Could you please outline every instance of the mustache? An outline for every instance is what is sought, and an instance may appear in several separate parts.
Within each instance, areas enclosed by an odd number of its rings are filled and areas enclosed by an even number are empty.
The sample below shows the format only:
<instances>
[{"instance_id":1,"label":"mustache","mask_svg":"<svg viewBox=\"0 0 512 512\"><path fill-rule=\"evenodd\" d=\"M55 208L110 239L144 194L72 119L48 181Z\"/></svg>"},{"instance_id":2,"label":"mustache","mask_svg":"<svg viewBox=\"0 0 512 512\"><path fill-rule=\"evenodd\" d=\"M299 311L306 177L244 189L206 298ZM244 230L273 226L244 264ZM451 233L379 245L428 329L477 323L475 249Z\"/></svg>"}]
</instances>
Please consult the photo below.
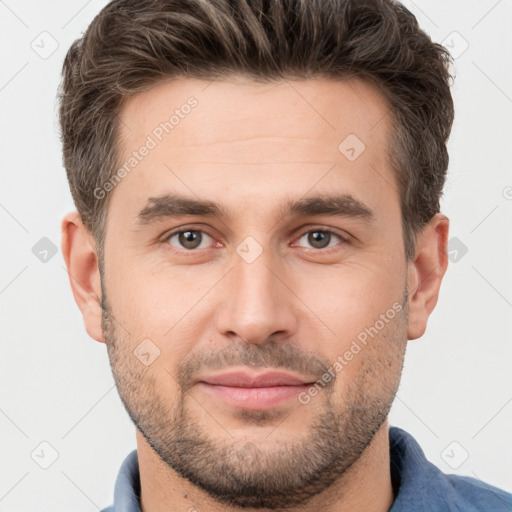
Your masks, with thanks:
<instances>
[{"instance_id":1,"label":"mustache","mask_svg":"<svg viewBox=\"0 0 512 512\"><path fill-rule=\"evenodd\" d=\"M255 345L243 341L234 342L225 348L216 351L200 352L190 355L183 360L179 366L177 377L178 382L185 392L191 387L198 372L206 369L211 370L222 370L237 366L256 367L274 369L283 369L300 373L310 374L316 377L315 381L321 379L331 366L330 362L322 358L316 353L306 351L286 342L278 342L270 339L267 343ZM333 386L335 378L328 385Z\"/></svg>"}]
</instances>

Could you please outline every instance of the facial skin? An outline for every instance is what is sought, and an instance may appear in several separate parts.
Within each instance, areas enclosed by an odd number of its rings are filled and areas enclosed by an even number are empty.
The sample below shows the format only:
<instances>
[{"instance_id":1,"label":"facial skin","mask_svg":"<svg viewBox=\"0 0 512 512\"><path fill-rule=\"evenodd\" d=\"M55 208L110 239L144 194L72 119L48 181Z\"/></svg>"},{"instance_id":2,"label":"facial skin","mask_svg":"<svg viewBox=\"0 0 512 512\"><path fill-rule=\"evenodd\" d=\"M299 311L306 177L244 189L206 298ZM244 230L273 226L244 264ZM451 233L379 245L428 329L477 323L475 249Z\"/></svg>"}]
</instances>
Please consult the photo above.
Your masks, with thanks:
<instances>
[{"instance_id":1,"label":"facial skin","mask_svg":"<svg viewBox=\"0 0 512 512\"><path fill-rule=\"evenodd\" d=\"M447 265L446 250L449 220L438 213L418 236L415 261L405 260L398 188L387 159L386 144L391 131L387 103L374 88L360 81L312 80L261 84L239 79L212 82L184 79L165 82L128 100L122 111L121 137L122 163L145 142L149 134L192 96L198 103L111 192L104 249L104 276L101 282L94 240L73 212L63 219L63 250L75 298L90 336L106 344L119 394L136 427L144 511L197 509L212 511L246 509L322 511L390 510L393 498L389 469L388 414L399 383L407 340L420 337L434 308ZM305 404L295 397L263 410L227 402L198 381L219 372L241 369L256 375L271 369L287 372L310 384L322 379L330 367L332 379ZM348 193L372 212L372 217L322 214L282 215L287 202ZM219 204L227 216L184 215L173 217L148 215L154 200L170 194ZM365 150L352 162L337 147L351 133L365 144ZM377 331L349 360L344 356L362 333L373 325ZM158 346L159 356L148 367L133 354L142 341L152 354ZM345 362L340 371L332 367L341 356ZM139 222L138 215L145 209L147 222Z\"/></svg>"}]
</instances>

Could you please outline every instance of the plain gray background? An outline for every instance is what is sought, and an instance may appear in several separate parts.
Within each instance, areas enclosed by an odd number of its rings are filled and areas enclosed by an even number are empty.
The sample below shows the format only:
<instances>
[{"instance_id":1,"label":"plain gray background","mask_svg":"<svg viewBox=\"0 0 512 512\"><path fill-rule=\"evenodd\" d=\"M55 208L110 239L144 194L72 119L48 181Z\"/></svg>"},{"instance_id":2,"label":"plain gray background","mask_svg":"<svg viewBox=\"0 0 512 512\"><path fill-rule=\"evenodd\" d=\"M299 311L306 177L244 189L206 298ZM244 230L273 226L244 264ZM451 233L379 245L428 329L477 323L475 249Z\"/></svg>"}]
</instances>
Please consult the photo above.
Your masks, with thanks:
<instances>
[{"instance_id":1,"label":"plain gray background","mask_svg":"<svg viewBox=\"0 0 512 512\"><path fill-rule=\"evenodd\" d=\"M118 397L110 370L105 346L88 338L70 289L60 249L60 221L64 214L74 209L61 160L55 99L62 61L70 43L80 35L106 2L74 0L66 3L0 1L1 72L0 77L1 141L0 221L1 225L0 278L1 337L0 408L0 511L70 510L92 512L111 503L115 478L122 460L135 446L134 429ZM457 112L449 146L451 159L442 210L451 220L450 264L441 289L440 298L424 337L409 344L402 381L389 422L414 434L429 459L445 472L469 475L512 492L512 445L510 438L512 421L511 348L512 326L512 177L511 165L512 127L512 0L437 1L405 2L434 40L449 46L455 58L456 77L453 92Z\"/></svg>"}]
</instances>

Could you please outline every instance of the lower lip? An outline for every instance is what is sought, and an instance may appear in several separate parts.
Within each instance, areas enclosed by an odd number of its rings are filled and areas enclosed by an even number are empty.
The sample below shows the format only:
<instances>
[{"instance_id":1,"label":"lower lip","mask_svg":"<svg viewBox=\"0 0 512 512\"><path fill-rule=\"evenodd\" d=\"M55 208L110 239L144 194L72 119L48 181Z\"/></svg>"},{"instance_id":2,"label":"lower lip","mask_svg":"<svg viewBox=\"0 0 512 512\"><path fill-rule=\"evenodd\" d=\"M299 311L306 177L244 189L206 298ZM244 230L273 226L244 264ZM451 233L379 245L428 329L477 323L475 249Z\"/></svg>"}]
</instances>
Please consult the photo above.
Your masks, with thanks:
<instances>
[{"instance_id":1,"label":"lower lip","mask_svg":"<svg viewBox=\"0 0 512 512\"><path fill-rule=\"evenodd\" d=\"M202 382L198 384L207 391L220 398L225 402L235 407L254 410L264 410L273 408L282 405L291 400L297 398L298 394L307 390L311 384L297 385L264 387L252 388L215 385Z\"/></svg>"}]
</instances>

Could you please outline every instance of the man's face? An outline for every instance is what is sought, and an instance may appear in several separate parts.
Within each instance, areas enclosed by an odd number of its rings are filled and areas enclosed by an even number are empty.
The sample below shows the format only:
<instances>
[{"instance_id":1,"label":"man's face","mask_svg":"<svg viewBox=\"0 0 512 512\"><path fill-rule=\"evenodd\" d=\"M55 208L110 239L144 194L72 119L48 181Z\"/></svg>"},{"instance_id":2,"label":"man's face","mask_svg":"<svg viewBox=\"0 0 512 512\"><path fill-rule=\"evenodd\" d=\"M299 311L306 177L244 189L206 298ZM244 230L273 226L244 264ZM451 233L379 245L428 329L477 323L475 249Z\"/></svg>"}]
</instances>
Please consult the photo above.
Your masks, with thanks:
<instances>
[{"instance_id":1,"label":"man's face","mask_svg":"<svg viewBox=\"0 0 512 512\"><path fill-rule=\"evenodd\" d=\"M324 490L359 458L386 419L399 382L407 338L407 266L404 253L398 188L386 155L390 126L387 105L377 91L362 82L318 80L267 84L182 80L164 83L127 101L121 115L121 163L126 162L143 145L152 146L115 188L109 205L104 252L104 335L119 393L133 421L162 460L180 474L220 500L241 506L284 507L299 503ZM180 207L178 214L171 196L217 204L223 215ZM157 129L177 108L179 112L169 133ZM192 96L194 107L182 108ZM317 205L311 198L322 198L328 201ZM287 208L300 200L301 208Z\"/></svg>"}]
</instances>

